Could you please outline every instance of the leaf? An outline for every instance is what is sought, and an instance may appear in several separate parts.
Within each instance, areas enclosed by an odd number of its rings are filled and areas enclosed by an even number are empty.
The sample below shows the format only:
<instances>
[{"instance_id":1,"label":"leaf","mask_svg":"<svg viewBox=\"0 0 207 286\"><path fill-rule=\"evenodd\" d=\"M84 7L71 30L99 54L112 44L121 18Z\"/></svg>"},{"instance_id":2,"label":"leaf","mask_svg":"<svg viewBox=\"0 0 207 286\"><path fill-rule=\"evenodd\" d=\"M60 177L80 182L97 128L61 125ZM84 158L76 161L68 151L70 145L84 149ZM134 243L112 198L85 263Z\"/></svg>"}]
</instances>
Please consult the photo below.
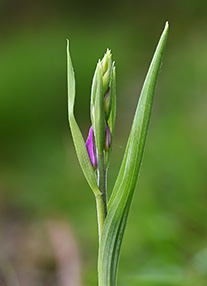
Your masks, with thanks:
<instances>
[{"instance_id":1,"label":"leaf","mask_svg":"<svg viewBox=\"0 0 207 286\"><path fill-rule=\"evenodd\" d=\"M68 97L68 111L69 123L71 131L74 144L78 158L80 164L87 181L96 196L100 195L101 193L98 187L93 167L92 166L85 146L85 142L75 119L74 114L75 92L75 79L74 72L73 68L69 51L69 40L67 40L67 65Z\"/></svg>"},{"instance_id":2,"label":"leaf","mask_svg":"<svg viewBox=\"0 0 207 286\"><path fill-rule=\"evenodd\" d=\"M168 30L168 24L167 22L158 44L144 83L134 118L128 141L122 163L108 206L108 214L104 223L100 242L98 264L99 286L114 286L116 283L116 275L119 256L122 241L126 223L136 183L140 167L144 149L151 111L155 87L167 38Z\"/></svg>"}]
</instances>

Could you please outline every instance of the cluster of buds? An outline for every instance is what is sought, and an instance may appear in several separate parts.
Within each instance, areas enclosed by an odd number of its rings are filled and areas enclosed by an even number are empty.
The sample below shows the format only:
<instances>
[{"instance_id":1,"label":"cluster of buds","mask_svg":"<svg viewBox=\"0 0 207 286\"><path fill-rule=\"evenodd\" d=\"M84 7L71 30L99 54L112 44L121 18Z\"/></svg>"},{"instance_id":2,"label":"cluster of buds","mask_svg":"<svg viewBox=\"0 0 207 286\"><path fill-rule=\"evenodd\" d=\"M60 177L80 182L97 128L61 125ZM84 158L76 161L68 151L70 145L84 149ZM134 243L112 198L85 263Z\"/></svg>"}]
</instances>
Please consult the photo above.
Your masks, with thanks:
<instances>
[{"instance_id":1,"label":"cluster of buds","mask_svg":"<svg viewBox=\"0 0 207 286\"><path fill-rule=\"evenodd\" d=\"M112 63L112 56L110 50L107 51L102 60L98 62L94 76L93 81L91 95L91 106L90 106L92 126L90 128L88 137L86 142L86 146L91 163L94 169L96 170L98 166L98 157L105 152L105 154L109 151L111 147L112 137L111 132L113 128L114 120L110 120L112 112L112 108L115 89L114 88L115 74L115 70L114 63Z\"/></svg>"}]
</instances>

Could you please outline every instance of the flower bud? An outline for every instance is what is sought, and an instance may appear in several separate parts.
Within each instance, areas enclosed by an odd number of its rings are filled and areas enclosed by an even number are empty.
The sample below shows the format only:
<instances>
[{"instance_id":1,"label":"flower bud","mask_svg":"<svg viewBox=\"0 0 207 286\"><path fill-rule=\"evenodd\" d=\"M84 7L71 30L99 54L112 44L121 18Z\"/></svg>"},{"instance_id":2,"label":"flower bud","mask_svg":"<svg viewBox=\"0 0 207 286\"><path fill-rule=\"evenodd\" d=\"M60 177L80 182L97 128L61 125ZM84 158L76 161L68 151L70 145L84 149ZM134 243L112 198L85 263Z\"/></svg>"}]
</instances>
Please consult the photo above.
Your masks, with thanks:
<instances>
[{"instance_id":1,"label":"flower bud","mask_svg":"<svg viewBox=\"0 0 207 286\"><path fill-rule=\"evenodd\" d=\"M106 121L108 120L110 112L110 106L111 108L110 104L110 100L109 96L110 92L110 88L108 88L108 90L104 98L104 108Z\"/></svg>"},{"instance_id":2,"label":"flower bud","mask_svg":"<svg viewBox=\"0 0 207 286\"><path fill-rule=\"evenodd\" d=\"M102 68L103 72L104 75L108 69L109 63L109 59L111 56L111 52L108 48L102 60L101 61Z\"/></svg>"},{"instance_id":3,"label":"flower bud","mask_svg":"<svg viewBox=\"0 0 207 286\"><path fill-rule=\"evenodd\" d=\"M100 155L102 153L104 149L105 131L105 121L104 104L103 83L103 79L102 81L103 74L101 64L101 62L99 61L96 68L93 80L92 88L91 93L91 109L90 107L91 115L91 121L92 123L95 140L97 151Z\"/></svg>"},{"instance_id":4,"label":"flower bud","mask_svg":"<svg viewBox=\"0 0 207 286\"><path fill-rule=\"evenodd\" d=\"M103 91L104 95L106 94L109 86L110 80L112 76L112 57L111 53L109 49L107 49L107 51L102 60L101 63L103 74Z\"/></svg>"},{"instance_id":5,"label":"flower bud","mask_svg":"<svg viewBox=\"0 0 207 286\"><path fill-rule=\"evenodd\" d=\"M94 143L93 138L93 129L91 125L89 132L87 140L85 146L86 144L86 148L92 165L95 171L97 168L97 159L95 151Z\"/></svg>"},{"instance_id":6,"label":"flower bud","mask_svg":"<svg viewBox=\"0 0 207 286\"><path fill-rule=\"evenodd\" d=\"M114 91L114 77L113 73L114 67L114 63L112 63L112 56L110 50L107 51L102 60L99 60L95 72L92 85L91 94L91 107L90 105L91 120L93 128L95 142L97 155L98 157L103 151L108 149L111 143L111 136L109 127L106 128L107 121L109 120L112 108L112 104Z\"/></svg>"},{"instance_id":7,"label":"flower bud","mask_svg":"<svg viewBox=\"0 0 207 286\"><path fill-rule=\"evenodd\" d=\"M105 150L108 151L110 147L111 143L111 133L107 122L106 126L105 135Z\"/></svg>"}]
</instances>

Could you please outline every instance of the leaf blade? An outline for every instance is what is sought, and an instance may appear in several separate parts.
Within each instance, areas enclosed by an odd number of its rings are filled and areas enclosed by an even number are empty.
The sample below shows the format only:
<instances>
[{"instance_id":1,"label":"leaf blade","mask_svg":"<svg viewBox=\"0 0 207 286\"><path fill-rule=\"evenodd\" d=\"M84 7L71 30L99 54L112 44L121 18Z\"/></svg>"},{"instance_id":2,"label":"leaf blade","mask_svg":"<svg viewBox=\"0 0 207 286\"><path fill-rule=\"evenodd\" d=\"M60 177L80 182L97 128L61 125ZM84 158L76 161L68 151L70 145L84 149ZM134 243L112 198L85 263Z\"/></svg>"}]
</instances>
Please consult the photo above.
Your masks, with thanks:
<instances>
[{"instance_id":1,"label":"leaf blade","mask_svg":"<svg viewBox=\"0 0 207 286\"><path fill-rule=\"evenodd\" d=\"M74 114L75 92L75 79L74 72L70 55L69 48L69 40L67 40L67 75L68 97L68 115L69 123L73 140L76 151L80 165L87 181L89 185L93 191L95 195L96 196L100 195L100 191L98 187L97 182L94 171L89 158L83 137L76 121Z\"/></svg>"},{"instance_id":2,"label":"leaf blade","mask_svg":"<svg viewBox=\"0 0 207 286\"><path fill-rule=\"evenodd\" d=\"M99 286L114 286L116 282L116 275L120 250L121 244L128 215L140 167L144 149L151 111L155 87L163 53L165 47L168 31L168 24L167 22L158 44L144 83L134 118L130 134L124 156L120 170L109 202L109 211L105 221L102 233L99 251L98 269L99 275Z\"/></svg>"}]
</instances>

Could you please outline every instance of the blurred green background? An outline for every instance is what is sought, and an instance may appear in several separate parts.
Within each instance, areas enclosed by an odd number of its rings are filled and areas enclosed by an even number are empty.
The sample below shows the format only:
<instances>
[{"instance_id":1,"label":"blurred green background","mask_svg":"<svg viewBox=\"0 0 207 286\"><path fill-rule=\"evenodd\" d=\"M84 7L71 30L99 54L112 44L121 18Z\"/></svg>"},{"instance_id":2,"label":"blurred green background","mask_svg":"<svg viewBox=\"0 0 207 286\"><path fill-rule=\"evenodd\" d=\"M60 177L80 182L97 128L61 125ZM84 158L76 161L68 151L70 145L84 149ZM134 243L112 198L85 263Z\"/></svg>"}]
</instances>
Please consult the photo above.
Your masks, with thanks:
<instances>
[{"instance_id":1,"label":"blurred green background","mask_svg":"<svg viewBox=\"0 0 207 286\"><path fill-rule=\"evenodd\" d=\"M151 122L142 166L124 238L119 268L118 285L160 286L165 285L203 286L207 284L207 124L207 0L190 1L185 0L175 1L164 0L128 1L51 1L1 0L0 5L0 206L1 238L8 223L19 226L19 221L41 225L52 217L60 217L66 219L72 226L81 253L83 285L97 286L96 266L97 246L97 233L95 204L93 196L84 178L78 163L72 142L67 120L66 66L66 38L70 38L70 47L76 78L76 116L85 139L90 125L89 112L90 88L97 60L102 57L107 48L111 48L117 68L117 115L114 144L108 182L109 194L113 186L120 165L140 91L153 53L166 20L170 22L170 31L164 58L157 85ZM5 245L1 243L1 254Z\"/></svg>"}]
</instances>

